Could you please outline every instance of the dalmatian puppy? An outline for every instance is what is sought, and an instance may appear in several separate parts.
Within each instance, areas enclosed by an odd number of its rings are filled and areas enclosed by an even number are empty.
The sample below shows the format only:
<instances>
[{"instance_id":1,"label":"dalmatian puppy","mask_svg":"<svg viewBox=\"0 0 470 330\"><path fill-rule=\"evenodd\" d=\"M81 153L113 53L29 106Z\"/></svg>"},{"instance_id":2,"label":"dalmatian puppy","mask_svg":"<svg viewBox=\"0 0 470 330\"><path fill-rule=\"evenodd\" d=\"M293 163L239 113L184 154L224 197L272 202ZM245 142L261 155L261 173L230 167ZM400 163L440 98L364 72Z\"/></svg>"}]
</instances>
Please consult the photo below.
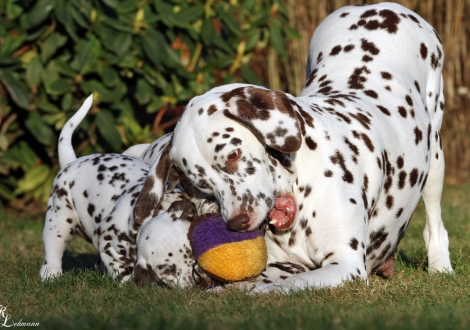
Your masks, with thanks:
<instances>
[{"instance_id":1,"label":"dalmatian puppy","mask_svg":"<svg viewBox=\"0 0 470 330\"><path fill-rule=\"evenodd\" d=\"M133 206L140 192L149 167L145 162L128 156L116 154L94 154L77 159L74 152L71 142L72 133L90 109L92 102L91 95L79 110L65 125L60 136L58 149L59 161L61 169L54 181L53 190L48 202L43 238L45 249L45 259L39 273L42 279L52 278L62 273L62 255L69 242L77 235L82 237L94 245L100 254L100 258L106 270L114 277L126 280L130 277L135 258L135 235L129 227Z\"/></svg>"},{"instance_id":2,"label":"dalmatian puppy","mask_svg":"<svg viewBox=\"0 0 470 330\"><path fill-rule=\"evenodd\" d=\"M102 263L106 271L115 277L125 281L130 278L136 258L136 239L138 227L133 227L132 214L133 206L141 190L149 168L148 164L141 160L124 155L114 154L97 154L76 158L71 142L73 132L90 109L92 102L91 95L79 110L65 125L60 136L58 149L59 161L62 169L55 178L52 193L48 202L46 218L43 234L43 240L45 248L45 259L39 273L42 279L52 278L62 273L62 255L69 242L77 235L92 243L99 252ZM155 216L164 211L175 201L184 199L181 192L174 191L166 194Z\"/></svg>"},{"instance_id":3,"label":"dalmatian puppy","mask_svg":"<svg viewBox=\"0 0 470 330\"><path fill-rule=\"evenodd\" d=\"M220 213L220 208L217 202L209 195L205 194L196 188L191 183L183 174L173 173L171 184L167 186L164 198L174 201L168 209L144 223L138 233L137 240L137 259L134 270L134 283L139 284L163 284L170 287L179 287L184 288L197 286L202 287L213 287L217 285L195 262L187 235L191 222L197 215L209 213ZM140 158L150 164L154 162L156 157L172 138L172 132L149 144L142 144L134 146L124 152ZM170 188L176 184L176 188ZM169 188L173 190L168 192Z\"/></svg>"},{"instance_id":4,"label":"dalmatian puppy","mask_svg":"<svg viewBox=\"0 0 470 330\"><path fill-rule=\"evenodd\" d=\"M171 287L187 288L196 286L205 287L215 286L216 284L199 266L195 261L187 235L192 221L198 214L195 204L185 199L176 188L171 194L176 194L174 201L168 209L143 224L137 235L137 258L134 269L134 281L137 285L146 283L151 285L162 284Z\"/></svg>"},{"instance_id":5,"label":"dalmatian puppy","mask_svg":"<svg viewBox=\"0 0 470 330\"><path fill-rule=\"evenodd\" d=\"M300 97L251 85L235 84L218 87L191 100L166 145L159 148L141 193L134 208L134 221L139 224L152 217L165 191L165 181L175 168L180 171L199 189L220 201L221 213L230 229L244 231L256 229L268 218L269 223L265 237L268 248L268 266L255 282L253 292L338 286L345 281L360 279L367 281L368 275L380 270L393 275L393 255L405 232L412 214L421 196L425 202L426 224L423 234L428 256L428 269L432 272L452 272L448 248L448 235L441 218L440 203L444 172L444 156L439 135L444 105L442 72L443 46L435 30L414 12L394 3L382 3L373 5L345 7L329 15L319 26L312 37L308 65L308 79Z\"/></svg>"}]
</instances>

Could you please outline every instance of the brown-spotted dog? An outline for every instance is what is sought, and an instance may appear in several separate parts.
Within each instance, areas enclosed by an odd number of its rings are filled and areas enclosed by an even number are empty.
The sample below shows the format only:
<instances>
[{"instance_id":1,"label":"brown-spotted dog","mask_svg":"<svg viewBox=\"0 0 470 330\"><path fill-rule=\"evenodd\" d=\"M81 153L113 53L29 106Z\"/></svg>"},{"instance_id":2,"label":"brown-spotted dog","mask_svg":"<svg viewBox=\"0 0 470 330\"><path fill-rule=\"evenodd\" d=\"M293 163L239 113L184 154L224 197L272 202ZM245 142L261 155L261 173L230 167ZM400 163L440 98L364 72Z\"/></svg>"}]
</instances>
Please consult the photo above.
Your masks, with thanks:
<instances>
[{"instance_id":1,"label":"brown-spotted dog","mask_svg":"<svg viewBox=\"0 0 470 330\"><path fill-rule=\"evenodd\" d=\"M442 43L436 31L418 15L398 4L381 3L373 5L345 7L329 15L318 27L312 37L308 65L308 79L300 97L256 86L240 84L221 86L191 100L175 129L172 139L160 149L134 209L134 221L140 223L149 218L163 196L166 179L174 168L181 172L199 189L215 196L220 203L222 215L231 229L243 231L256 229L268 218L269 224L265 237L268 247L268 266L255 282L254 292L335 286L356 278L367 280L368 275L382 268L388 271L395 251L405 232L412 214L421 196L425 202L426 218L424 237L427 250L429 271L452 272L448 246L448 235L441 218L440 202L444 172L444 156L439 135L444 105L442 70L444 56Z\"/></svg>"},{"instance_id":2,"label":"brown-spotted dog","mask_svg":"<svg viewBox=\"0 0 470 330\"><path fill-rule=\"evenodd\" d=\"M170 176L173 181L167 186L164 198L166 202L175 201L167 208L159 207L158 215L146 221L138 231L137 242L137 258L134 270L134 280L135 284L165 285L171 287L210 287L216 285L199 266L194 259L187 234L192 220L199 214L214 213L220 213L219 205L213 198L195 188L182 174L174 173ZM150 164L154 162L156 157L161 153L161 148L165 148L174 133L169 133L151 144L142 144L131 147L123 153L140 158Z\"/></svg>"},{"instance_id":3,"label":"brown-spotted dog","mask_svg":"<svg viewBox=\"0 0 470 330\"><path fill-rule=\"evenodd\" d=\"M195 204L187 200L182 196L177 196L168 209L157 216L145 222L140 229L137 236L137 258L134 269L134 283L139 284L162 285L170 287L188 288L197 286L202 287L210 287L216 285L199 266L195 261L187 234L192 221L199 214ZM176 189L171 193L175 194Z\"/></svg>"},{"instance_id":4,"label":"brown-spotted dog","mask_svg":"<svg viewBox=\"0 0 470 330\"><path fill-rule=\"evenodd\" d=\"M55 277L62 273L62 255L68 244L77 234L92 243L99 252L100 258L106 272L123 281L130 280L136 258L136 239L138 226L134 226L132 214L134 204L141 190L150 166L146 162L126 155L114 154L97 154L76 158L71 142L73 132L88 112L92 103L91 95L79 110L65 125L60 136L58 150L59 161L62 169L56 177L53 186L53 191L49 199L43 235L45 250L45 258L39 274L43 280ZM149 220L158 220L160 216L164 220L171 205L176 201L185 201L186 197L179 188L165 193L162 203L155 212L155 217ZM159 245L161 252L178 254L179 247L152 242ZM179 275L174 273L174 280L169 275L162 281L176 281ZM141 247L140 252L145 252Z\"/></svg>"}]
</instances>

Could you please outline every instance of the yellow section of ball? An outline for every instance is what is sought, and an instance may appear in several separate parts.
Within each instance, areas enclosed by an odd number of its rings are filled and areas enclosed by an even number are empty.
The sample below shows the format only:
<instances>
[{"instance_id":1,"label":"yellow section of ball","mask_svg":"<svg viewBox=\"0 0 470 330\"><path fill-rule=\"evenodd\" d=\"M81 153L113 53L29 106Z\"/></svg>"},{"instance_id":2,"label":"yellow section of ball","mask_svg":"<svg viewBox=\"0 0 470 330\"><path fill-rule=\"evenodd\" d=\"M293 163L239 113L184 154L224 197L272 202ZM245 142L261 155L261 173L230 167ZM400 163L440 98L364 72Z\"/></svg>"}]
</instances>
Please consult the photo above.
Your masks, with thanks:
<instances>
[{"instance_id":1,"label":"yellow section of ball","mask_svg":"<svg viewBox=\"0 0 470 330\"><path fill-rule=\"evenodd\" d=\"M198 260L200 266L208 272L226 281L238 281L259 275L265 269L267 260L267 248L263 237L258 237L254 239L220 245L209 250L202 254Z\"/></svg>"}]
</instances>

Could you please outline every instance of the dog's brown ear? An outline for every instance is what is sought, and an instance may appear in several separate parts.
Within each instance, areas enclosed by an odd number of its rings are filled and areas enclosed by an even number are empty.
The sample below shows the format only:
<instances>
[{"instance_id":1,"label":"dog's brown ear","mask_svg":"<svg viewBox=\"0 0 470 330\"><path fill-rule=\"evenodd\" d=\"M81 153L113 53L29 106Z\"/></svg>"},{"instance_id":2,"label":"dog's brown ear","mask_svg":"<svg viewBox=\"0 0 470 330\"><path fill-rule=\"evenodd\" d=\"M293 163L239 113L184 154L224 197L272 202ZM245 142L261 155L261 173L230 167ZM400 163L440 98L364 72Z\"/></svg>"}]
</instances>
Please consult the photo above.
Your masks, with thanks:
<instances>
[{"instance_id":1,"label":"dog's brown ear","mask_svg":"<svg viewBox=\"0 0 470 330\"><path fill-rule=\"evenodd\" d=\"M176 201L171 204L167 211L170 213L171 212L176 213L180 213L179 219L185 221L189 221L189 222L193 221L194 218L198 216L197 211L195 204L190 201L182 200L178 200L180 201Z\"/></svg>"},{"instance_id":2,"label":"dog's brown ear","mask_svg":"<svg viewBox=\"0 0 470 330\"><path fill-rule=\"evenodd\" d=\"M268 146L281 152L286 154L296 152L300 147L302 142L300 129L296 113L289 99L285 93L254 86L242 86L234 89L221 95L222 101L225 102L226 107L223 111L224 115L231 119L236 121L248 128L262 141Z\"/></svg>"},{"instance_id":3,"label":"dog's brown ear","mask_svg":"<svg viewBox=\"0 0 470 330\"><path fill-rule=\"evenodd\" d=\"M172 139L168 139L165 145L153 154L153 162L149 171L145 182L133 210L134 224L135 229L139 228L145 220L156 216L164 194L166 189L166 183L172 172L172 160L169 153L172 145Z\"/></svg>"}]
</instances>

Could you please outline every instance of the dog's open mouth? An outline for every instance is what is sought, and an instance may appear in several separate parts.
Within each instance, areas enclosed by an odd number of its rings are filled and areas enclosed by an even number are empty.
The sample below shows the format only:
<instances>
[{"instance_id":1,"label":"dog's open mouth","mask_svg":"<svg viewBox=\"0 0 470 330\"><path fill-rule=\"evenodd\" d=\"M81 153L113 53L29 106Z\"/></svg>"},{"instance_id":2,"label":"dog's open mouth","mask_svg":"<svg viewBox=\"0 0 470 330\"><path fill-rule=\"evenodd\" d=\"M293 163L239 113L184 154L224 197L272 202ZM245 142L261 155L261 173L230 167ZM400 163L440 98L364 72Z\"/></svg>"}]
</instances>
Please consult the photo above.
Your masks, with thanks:
<instances>
[{"instance_id":1,"label":"dog's open mouth","mask_svg":"<svg viewBox=\"0 0 470 330\"><path fill-rule=\"evenodd\" d=\"M285 195L277 198L274 203L274 207L270 211L268 215L270 219L270 224L274 226L278 229L284 229L289 228L292 224L295 218L296 212L296 206L295 201L293 197L289 195Z\"/></svg>"}]
</instances>

